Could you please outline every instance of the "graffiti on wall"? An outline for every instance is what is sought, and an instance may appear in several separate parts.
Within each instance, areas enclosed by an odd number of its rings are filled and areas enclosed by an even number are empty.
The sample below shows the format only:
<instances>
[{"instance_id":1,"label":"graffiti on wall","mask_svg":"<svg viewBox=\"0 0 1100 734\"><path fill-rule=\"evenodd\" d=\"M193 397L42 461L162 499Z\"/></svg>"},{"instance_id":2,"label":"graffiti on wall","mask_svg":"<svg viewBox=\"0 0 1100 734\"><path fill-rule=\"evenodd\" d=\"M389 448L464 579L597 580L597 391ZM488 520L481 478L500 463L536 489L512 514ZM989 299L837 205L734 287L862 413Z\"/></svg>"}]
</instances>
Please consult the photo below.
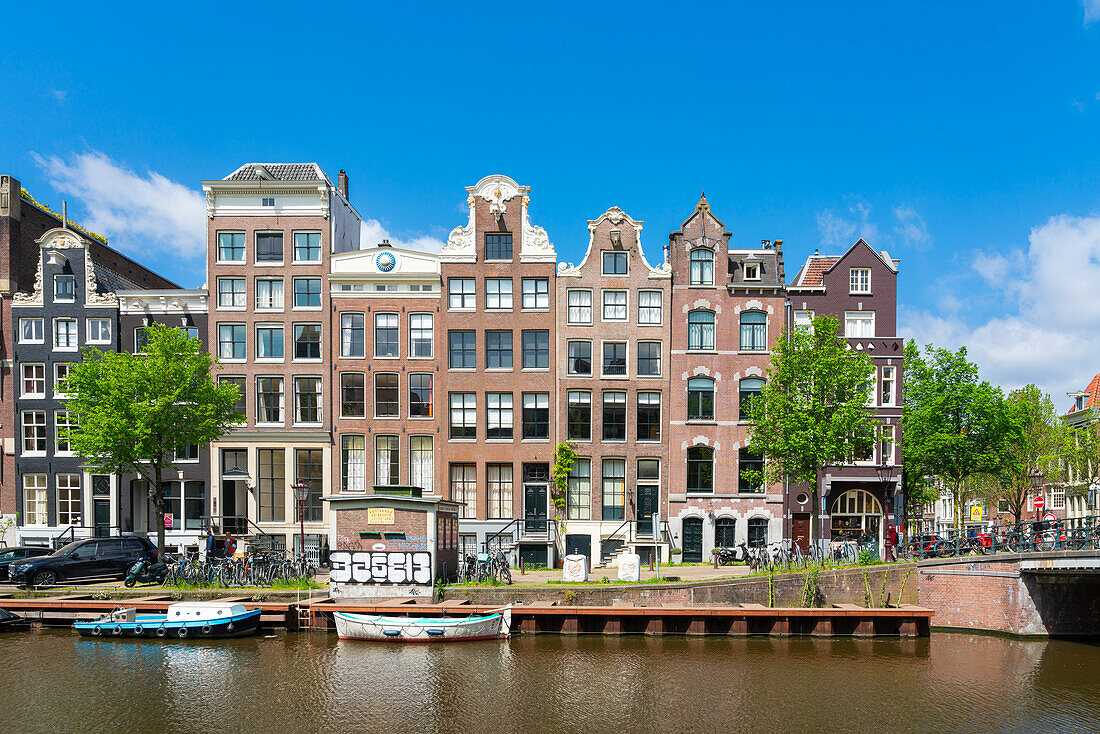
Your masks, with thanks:
<instances>
[{"instance_id":1,"label":"graffiti on wall","mask_svg":"<svg viewBox=\"0 0 1100 734\"><path fill-rule=\"evenodd\" d=\"M432 554L426 551L414 552L384 551L357 551L337 550L330 554L330 581L336 583L363 584L430 584L432 576Z\"/></svg>"},{"instance_id":2,"label":"graffiti on wall","mask_svg":"<svg viewBox=\"0 0 1100 734\"><path fill-rule=\"evenodd\" d=\"M341 534L337 536L336 543L338 549L352 551L362 550L385 551L428 551L428 542L426 536L422 535L407 536L403 533L374 533L374 537L352 536ZM385 537L388 536L401 536L399 537Z\"/></svg>"}]
</instances>

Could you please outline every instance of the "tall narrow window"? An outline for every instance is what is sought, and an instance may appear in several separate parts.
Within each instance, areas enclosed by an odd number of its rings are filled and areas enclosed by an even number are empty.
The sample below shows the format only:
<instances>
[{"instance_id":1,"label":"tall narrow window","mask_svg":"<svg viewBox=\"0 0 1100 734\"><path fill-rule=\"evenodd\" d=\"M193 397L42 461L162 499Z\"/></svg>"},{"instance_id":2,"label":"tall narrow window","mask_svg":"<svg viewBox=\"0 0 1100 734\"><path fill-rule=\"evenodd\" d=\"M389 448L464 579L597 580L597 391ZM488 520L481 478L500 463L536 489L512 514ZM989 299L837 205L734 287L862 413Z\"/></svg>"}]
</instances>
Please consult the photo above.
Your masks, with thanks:
<instances>
[{"instance_id":1,"label":"tall narrow window","mask_svg":"<svg viewBox=\"0 0 1100 734\"><path fill-rule=\"evenodd\" d=\"M341 381L341 417L365 417L365 377L363 373L342 373L340 377Z\"/></svg>"},{"instance_id":2,"label":"tall narrow window","mask_svg":"<svg viewBox=\"0 0 1100 734\"><path fill-rule=\"evenodd\" d=\"M429 313L414 313L409 316L409 325L410 357L419 358L429 358L433 356L434 331L433 320L433 315Z\"/></svg>"},{"instance_id":3,"label":"tall narrow window","mask_svg":"<svg viewBox=\"0 0 1100 734\"><path fill-rule=\"evenodd\" d=\"M399 475L399 438L394 435L377 435L375 439L376 466L375 485L395 485L400 484Z\"/></svg>"},{"instance_id":4,"label":"tall narrow window","mask_svg":"<svg viewBox=\"0 0 1100 734\"><path fill-rule=\"evenodd\" d=\"M486 260L512 260L512 233L487 233L485 236Z\"/></svg>"},{"instance_id":5,"label":"tall narrow window","mask_svg":"<svg viewBox=\"0 0 1100 734\"><path fill-rule=\"evenodd\" d=\"M450 468L450 492L452 500L459 503L459 517L465 519L473 519L477 517L476 507L477 485L475 464L463 463L465 464L452 464Z\"/></svg>"},{"instance_id":6,"label":"tall narrow window","mask_svg":"<svg viewBox=\"0 0 1100 734\"><path fill-rule=\"evenodd\" d=\"M655 291L643 290L638 293L639 304L638 309L638 323L641 325L660 325L662 322L662 291Z\"/></svg>"},{"instance_id":7,"label":"tall narrow window","mask_svg":"<svg viewBox=\"0 0 1100 734\"><path fill-rule=\"evenodd\" d=\"M451 393L449 397L450 413L450 439L476 439L476 393Z\"/></svg>"},{"instance_id":8,"label":"tall narrow window","mask_svg":"<svg viewBox=\"0 0 1100 734\"><path fill-rule=\"evenodd\" d=\"M697 310L689 312L688 321L688 350L715 350L715 312L704 310Z\"/></svg>"},{"instance_id":9,"label":"tall narrow window","mask_svg":"<svg viewBox=\"0 0 1100 734\"><path fill-rule=\"evenodd\" d=\"M654 391L646 391L637 393L637 441L660 441L661 411L661 393Z\"/></svg>"},{"instance_id":10,"label":"tall narrow window","mask_svg":"<svg viewBox=\"0 0 1100 734\"><path fill-rule=\"evenodd\" d=\"M257 423L282 423L283 397L283 379L279 377L258 377L256 381L257 389Z\"/></svg>"},{"instance_id":11,"label":"tall narrow window","mask_svg":"<svg viewBox=\"0 0 1100 734\"><path fill-rule=\"evenodd\" d=\"M56 349L67 351L76 351L78 344L78 336L77 321L74 319L54 319L54 345Z\"/></svg>"},{"instance_id":12,"label":"tall narrow window","mask_svg":"<svg viewBox=\"0 0 1100 734\"><path fill-rule=\"evenodd\" d=\"M375 313L375 357L398 357L399 329L398 315L394 313Z\"/></svg>"},{"instance_id":13,"label":"tall narrow window","mask_svg":"<svg viewBox=\"0 0 1100 734\"><path fill-rule=\"evenodd\" d=\"M321 423L320 405L321 399L321 379L317 377L296 377L294 381L295 389L295 423Z\"/></svg>"},{"instance_id":14,"label":"tall narrow window","mask_svg":"<svg viewBox=\"0 0 1100 734\"><path fill-rule=\"evenodd\" d=\"M258 479L257 486L260 522L283 522L285 518L285 449L258 449L257 453L258 471Z\"/></svg>"},{"instance_id":15,"label":"tall narrow window","mask_svg":"<svg viewBox=\"0 0 1100 734\"><path fill-rule=\"evenodd\" d=\"M624 520L625 492L625 459L604 459L602 463L602 520Z\"/></svg>"},{"instance_id":16,"label":"tall narrow window","mask_svg":"<svg viewBox=\"0 0 1100 734\"><path fill-rule=\"evenodd\" d=\"M245 279L238 277L217 277L218 299L218 308L245 308L246 304Z\"/></svg>"},{"instance_id":17,"label":"tall narrow window","mask_svg":"<svg viewBox=\"0 0 1100 734\"><path fill-rule=\"evenodd\" d=\"M714 253L708 249L698 248L691 251L690 256L690 285L714 285Z\"/></svg>"},{"instance_id":18,"label":"tall narrow window","mask_svg":"<svg viewBox=\"0 0 1100 734\"><path fill-rule=\"evenodd\" d=\"M235 408L238 415L238 422L242 423L246 421L247 410L245 392L245 378L242 376L234 376L218 375L218 386L233 384L238 389L238 396Z\"/></svg>"},{"instance_id":19,"label":"tall narrow window","mask_svg":"<svg viewBox=\"0 0 1100 734\"><path fill-rule=\"evenodd\" d=\"M256 292L256 303L255 307L257 311L281 311L284 306L284 283L282 278L257 278L255 282Z\"/></svg>"},{"instance_id":20,"label":"tall narrow window","mask_svg":"<svg viewBox=\"0 0 1100 734\"><path fill-rule=\"evenodd\" d=\"M603 342L602 347L603 352L602 359L602 375L606 377L611 377L626 376L627 372L627 344L624 342Z\"/></svg>"},{"instance_id":21,"label":"tall narrow window","mask_svg":"<svg viewBox=\"0 0 1100 734\"><path fill-rule=\"evenodd\" d=\"M410 403L409 416L415 418L429 418L434 415L433 406L433 375L429 373L411 373L409 377L409 399Z\"/></svg>"},{"instance_id":22,"label":"tall narrow window","mask_svg":"<svg viewBox=\"0 0 1100 734\"><path fill-rule=\"evenodd\" d=\"M762 455L753 451L748 446L738 450L738 492L762 493L764 489L763 479L764 461Z\"/></svg>"},{"instance_id":23,"label":"tall narrow window","mask_svg":"<svg viewBox=\"0 0 1100 734\"><path fill-rule=\"evenodd\" d=\"M687 449L687 493L710 492L714 490L713 448L706 446L692 446Z\"/></svg>"},{"instance_id":24,"label":"tall narrow window","mask_svg":"<svg viewBox=\"0 0 1100 734\"><path fill-rule=\"evenodd\" d=\"M512 504L513 490L513 468L511 464L487 464L487 518L492 519L510 519L513 515Z\"/></svg>"},{"instance_id":25,"label":"tall narrow window","mask_svg":"<svg viewBox=\"0 0 1100 734\"><path fill-rule=\"evenodd\" d=\"M896 376L896 368L893 366L883 366L881 369L881 406L891 406L895 405Z\"/></svg>"},{"instance_id":26,"label":"tall narrow window","mask_svg":"<svg viewBox=\"0 0 1100 734\"><path fill-rule=\"evenodd\" d=\"M295 483L306 483L309 487L303 509L303 519L307 522L320 522L322 518L322 498L324 484L323 453L321 449L295 449Z\"/></svg>"},{"instance_id":27,"label":"tall narrow window","mask_svg":"<svg viewBox=\"0 0 1100 734\"><path fill-rule=\"evenodd\" d=\"M586 458L577 458L568 476L567 501L567 519L574 520L590 520L591 506L591 460Z\"/></svg>"},{"instance_id":28,"label":"tall narrow window","mask_svg":"<svg viewBox=\"0 0 1100 734\"><path fill-rule=\"evenodd\" d=\"M245 360L246 354L245 324L218 324L218 340L219 358L233 360Z\"/></svg>"},{"instance_id":29,"label":"tall narrow window","mask_svg":"<svg viewBox=\"0 0 1100 734\"><path fill-rule=\"evenodd\" d=\"M21 415L22 423L22 454L46 454L47 448L46 411L23 411Z\"/></svg>"},{"instance_id":30,"label":"tall narrow window","mask_svg":"<svg viewBox=\"0 0 1100 734\"><path fill-rule=\"evenodd\" d=\"M589 290L569 290L567 294L568 306L568 324L592 324L592 292Z\"/></svg>"},{"instance_id":31,"label":"tall narrow window","mask_svg":"<svg viewBox=\"0 0 1100 734\"><path fill-rule=\"evenodd\" d=\"M591 352L592 346L591 342L586 340L572 340L568 342L567 351L567 372L571 375L590 376L592 373Z\"/></svg>"},{"instance_id":32,"label":"tall narrow window","mask_svg":"<svg viewBox=\"0 0 1100 734\"><path fill-rule=\"evenodd\" d=\"M266 325L258 325L256 329L257 355L257 360L282 360L284 356L284 330L282 324L268 324Z\"/></svg>"},{"instance_id":33,"label":"tall narrow window","mask_svg":"<svg viewBox=\"0 0 1100 734\"><path fill-rule=\"evenodd\" d=\"M491 392L486 394L487 404L487 439L511 439L513 435L513 395L509 393L499 393Z\"/></svg>"},{"instance_id":34,"label":"tall narrow window","mask_svg":"<svg viewBox=\"0 0 1100 734\"><path fill-rule=\"evenodd\" d=\"M739 384L739 420L744 421L749 421L752 417L752 402L761 394L764 387L764 380L757 378L742 378Z\"/></svg>"},{"instance_id":35,"label":"tall narrow window","mask_svg":"<svg viewBox=\"0 0 1100 734\"><path fill-rule=\"evenodd\" d=\"M757 311L747 311L740 314L740 351L763 351L767 350L766 331L767 314Z\"/></svg>"},{"instance_id":36,"label":"tall narrow window","mask_svg":"<svg viewBox=\"0 0 1100 734\"><path fill-rule=\"evenodd\" d=\"M350 312L341 314L341 357L365 357L365 314Z\"/></svg>"},{"instance_id":37,"label":"tall narrow window","mask_svg":"<svg viewBox=\"0 0 1100 734\"><path fill-rule=\"evenodd\" d=\"M574 440L591 440L591 393L587 391L567 391L567 438Z\"/></svg>"},{"instance_id":38,"label":"tall narrow window","mask_svg":"<svg viewBox=\"0 0 1100 734\"><path fill-rule=\"evenodd\" d=\"M63 473L55 475L58 507L58 524L63 526L76 525L82 525L81 498L82 500L81 475L74 473Z\"/></svg>"},{"instance_id":39,"label":"tall narrow window","mask_svg":"<svg viewBox=\"0 0 1100 734\"><path fill-rule=\"evenodd\" d=\"M713 420L715 415L714 410L715 384L713 379L704 377L697 377L688 379L688 420Z\"/></svg>"},{"instance_id":40,"label":"tall narrow window","mask_svg":"<svg viewBox=\"0 0 1100 734\"><path fill-rule=\"evenodd\" d=\"M294 324L294 360L321 360L321 324Z\"/></svg>"},{"instance_id":41,"label":"tall narrow window","mask_svg":"<svg viewBox=\"0 0 1100 734\"><path fill-rule=\"evenodd\" d=\"M375 417L397 417L399 413L399 396L398 375L393 373L375 373Z\"/></svg>"},{"instance_id":42,"label":"tall narrow window","mask_svg":"<svg viewBox=\"0 0 1100 734\"><path fill-rule=\"evenodd\" d=\"M319 262L321 258L320 246L321 246L321 232L296 232L293 234L295 247L294 254L294 260L297 262Z\"/></svg>"},{"instance_id":43,"label":"tall narrow window","mask_svg":"<svg viewBox=\"0 0 1100 734\"><path fill-rule=\"evenodd\" d=\"M21 367L22 376L21 389L21 397L28 398L41 398L45 397L45 364L23 364Z\"/></svg>"},{"instance_id":44,"label":"tall narrow window","mask_svg":"<svg viewBox=\"0 0 1100 734\"><path fill-rule=\"evenodd\" d=\"M604 440L626 440L626 393L621 391L604 391L602 395L603 404L602 417L602 436Z\"/></svg>"},{"instance_id":45,"label":"tall narrow window","mask_svg":"<svg viewBox=\"0 0 1100 734\"><path fill-rule=\"evenodd\" d=\"M524 393L522 397L523 402L522 413L522 439L549 439L549 393Z\"/></svg>"},{"instance_id":46,"label":"tall narrow window","mask_svg":"<svg viewBox=\"0 0 1100 734\"><path fill-rule=\"evenodd\" d=\"M47 474L23 474L24 514L23 520L25 525L48 525L47 485Z\"/></svg>"},{"instance_id":47,"label":"tall narrow window","mask_svg":"<svg viewBox=\"0 0 1100 734\"><path fill-rule=\"evenodd\" d=\"M344 434L341 438L341 451L342 491L351 492L366 492L365 444L365 436L358 434Z\"/></svg>"},{"instance_id":48,"label":"tall narrow window","mask_svg":"<svg viewBox=\"0 0 1100 734\"><path fill-rule=\"evenodd\" d=\"M434 449L432 436L410 436L410 484L421 488L425 493L434 494Z\"/></svg>"},{"instance_id":49,"label":"tall narrow window","mask_svg":"<svg viewBox=\"0 0 1100 734\"><path fill-rule=\"evenodd\" d=\"M60 455L72 453L68 432L78 426L74 414L68 411L60 410L55 412L55 453Z\"/></svg>"},{"instance_id":50,"label":"tall narrow window","mask_svg":"<svg viewBox=\"0 0 1100 734\"><path fill-rule=\"evenodd\" d=\"M217 235L217 260L220 262L243 262L245 258L244 254L245 250L245 233L241 232L219 232Z\"/></svg>"},{"instance_id":51,"label":"tall narrow window","mask_svg":"<svg viewBox=\"0 0 1100 734\"><path fill-rule=\"evenodd\" d=\"M70 274L60 274L54 276L54 300L57 302L71 302L75 301L75 276Z\"/></svg>"},{"instance_id":52,"label":"tall narrow window","mask_svg":"<svg viewBox=\"0 0 1100 734\"><path fill-rule=\"evenodd\" d=\"M512 352L512 332L504 330L488 330L486 334L486 369L511 369L513 365Z\"/></svg>"},{"instance_id":53,"label":"tall narrow window","mask_svg":"<svg viewBox=\"0 0 1100 734\"><path fill-rule=\"evenodd\" d=\"M638 343L638 356L637 375L640 377L655 377L661 375L661 342L643 341Z\"/></svg>"}]
</instances>

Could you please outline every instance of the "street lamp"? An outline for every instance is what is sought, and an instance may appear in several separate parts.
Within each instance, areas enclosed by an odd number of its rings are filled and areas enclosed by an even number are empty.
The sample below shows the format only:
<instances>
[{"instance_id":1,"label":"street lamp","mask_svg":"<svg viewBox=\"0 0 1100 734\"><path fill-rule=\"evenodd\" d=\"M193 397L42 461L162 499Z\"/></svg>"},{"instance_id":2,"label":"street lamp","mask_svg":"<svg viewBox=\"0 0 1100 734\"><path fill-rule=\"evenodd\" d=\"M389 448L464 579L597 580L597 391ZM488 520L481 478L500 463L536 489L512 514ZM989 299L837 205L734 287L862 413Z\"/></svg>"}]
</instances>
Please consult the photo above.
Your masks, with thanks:
<instances>
[{"instance_id":1,"label":"street lamp","mask_svg":"<svg viewBox=\"0 0 1100 734\"><path fill-rule=\"evenodd\" d=\"M1043 472L1036 470L1031 474L1032 486L1032 499L1038 497L1041 490L1042 484ZM1035 519L1038 523L1040 519L1040 509L1033 503L1034 508L1035 506Z\"/></svg>"},{"instance_id":2,"label":"street lamp","mask_svg":"<svg viewBox=\"0 0 1100 734\"><path fill-rule=\"evenodd\" d=\"M889 511L887 507L888 498L887 493L887 485L892 477L892 467L883 460L883 463L876 466L876 472L883 498L883 514L886 521L886 526L890 525ZM885 547L885 560L890 562L889 543L890 534L883 527L883 544Z\"/></svg>"},{"instance_id":3,"label":"street lamp","mask_svg":"<svg viewBox=\"0 0 1100 734\"><path fill-rule=\"evenodd\" d=\"M297 504L300 524L300 545L300 555L304 556L304 519L306 503L308 500L311 486L311 482L307 480L298 479L292 486Z\"/></svg>"}]
</instances>

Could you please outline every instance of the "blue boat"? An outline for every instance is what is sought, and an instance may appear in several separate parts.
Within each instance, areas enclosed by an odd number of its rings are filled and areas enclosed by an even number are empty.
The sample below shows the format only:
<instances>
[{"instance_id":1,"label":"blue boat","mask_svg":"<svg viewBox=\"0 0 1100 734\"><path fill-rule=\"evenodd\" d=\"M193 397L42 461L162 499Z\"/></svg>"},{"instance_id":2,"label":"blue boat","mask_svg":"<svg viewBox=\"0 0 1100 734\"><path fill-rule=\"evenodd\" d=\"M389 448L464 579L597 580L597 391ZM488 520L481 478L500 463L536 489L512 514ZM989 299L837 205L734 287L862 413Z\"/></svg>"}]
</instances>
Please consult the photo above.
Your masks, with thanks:
<instances>
[{"instance_id":1,"label":"blue boat","mask_svg":"<svg viewBox=\"0 0 1100 734\"><path fill-rule=\"evenodd\" d=\"M80 635L88 637L119 638L150 637L164 639L197 639L239 637L254 634L258 631L261 609L248 610L243 604L215 602L181 602L169 606L165 614L137 614L135 609L120 608L95 620L75 623L74 628Z\"/></svg>"}]
</instances>

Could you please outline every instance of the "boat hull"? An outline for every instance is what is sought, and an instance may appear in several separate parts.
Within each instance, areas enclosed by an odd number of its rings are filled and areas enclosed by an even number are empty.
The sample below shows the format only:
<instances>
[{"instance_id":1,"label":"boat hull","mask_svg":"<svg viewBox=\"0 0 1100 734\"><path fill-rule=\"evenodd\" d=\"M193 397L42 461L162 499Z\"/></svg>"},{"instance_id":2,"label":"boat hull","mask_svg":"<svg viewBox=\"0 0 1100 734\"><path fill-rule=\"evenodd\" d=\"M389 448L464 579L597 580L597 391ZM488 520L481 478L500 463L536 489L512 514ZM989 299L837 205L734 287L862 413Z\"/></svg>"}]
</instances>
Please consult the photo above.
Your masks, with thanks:
<instances>
[{"instance_id":1,"label":"boat hull","mask_svg":"<svg viewBox=\"0 0 1100 734\"><path fill-rule=\"evenodd\" d=\"M134 622L103 620L75 623L74 627L81 636L107 639L148 638L170 640L228 638L252 635L258 631L261 610L257 609L227 618L205 621L168 622L166 615L147 615L137 616Z\"/></svg>"},{"instance_id":2,"label":"boat hull","mask_svg":"<svg viewBox=\"0 0 1100 734\"><path fill-rule=\"evenodd\" d=\"M494 614L477 617L459 618L400 618L335 612L334 617L339 638L344 639L401 642L457 642L495 639L509 636L508 625L510 614Z\"/></svg>"}]
</instances>

